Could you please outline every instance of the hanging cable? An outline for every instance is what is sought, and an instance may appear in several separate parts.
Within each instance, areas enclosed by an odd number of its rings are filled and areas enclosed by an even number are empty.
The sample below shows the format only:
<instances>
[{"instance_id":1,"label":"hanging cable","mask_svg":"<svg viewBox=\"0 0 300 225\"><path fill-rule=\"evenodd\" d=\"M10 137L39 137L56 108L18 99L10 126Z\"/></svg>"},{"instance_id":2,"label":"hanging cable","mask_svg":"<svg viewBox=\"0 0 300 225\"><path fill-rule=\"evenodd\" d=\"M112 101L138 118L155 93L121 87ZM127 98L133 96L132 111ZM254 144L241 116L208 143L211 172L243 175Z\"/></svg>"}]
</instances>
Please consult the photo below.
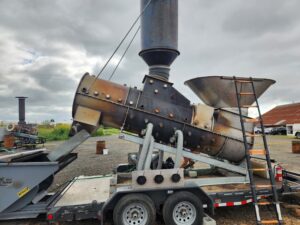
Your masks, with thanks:
<instances>
[{"instance_id":1,"label":"hanging cable","mask_svg":"<svg viewBox=\"0 0 300 225\"><path fill-rule=\"evenodd\" d=\"M147 8L151 2L153 0L149 0L145 7L144 7L142 11L139 15L135 20L131 26L128 31L123 38L108 60L107 60L105 64L102 68L98 74L94 79L90 85L87 89L87 93L91 87L94 83L99 77L102 73L106 67L113 57L125 40L136 24Z\"/></svg>"},{"instance_id":2,"label":"hanging cable","mask_svg":"<svg viewBox=\"0 0 300 225\"><path fill-rule=\"evenodd\" d=\"M108 80L111 80L120 64L127 52L135 38L140 29L140 26L139 26L136 31L131 40L127 46L127 47L124 52L117 64L110 76Z\"/></svg>"}]
</instances>

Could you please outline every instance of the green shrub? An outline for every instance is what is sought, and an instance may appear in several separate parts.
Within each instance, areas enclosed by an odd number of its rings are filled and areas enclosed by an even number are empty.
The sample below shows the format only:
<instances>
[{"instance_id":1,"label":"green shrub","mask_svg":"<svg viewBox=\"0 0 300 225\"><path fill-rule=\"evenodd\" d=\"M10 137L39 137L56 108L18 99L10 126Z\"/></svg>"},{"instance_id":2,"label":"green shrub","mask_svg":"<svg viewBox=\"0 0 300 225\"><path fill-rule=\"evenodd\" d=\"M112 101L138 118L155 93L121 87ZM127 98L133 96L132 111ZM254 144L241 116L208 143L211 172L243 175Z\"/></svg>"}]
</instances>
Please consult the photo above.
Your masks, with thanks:
<instances>
[{"instance_id":1,"label":"green shrub","mask_svg":"<svg viewBox=\"0 0 300 225\"><path fill-rule=\"evenodd\" d=\"M70 124L58 124L54 127L51 127L42 125L38 126L38 130L39 136L47 139L47 141L51 141L66 140L69 138ZM92 134L93 137L100 136L106 136L120 133L120 130L113 128L106 128L100 127L97 131Z\"/></svg>"}]
</instances>

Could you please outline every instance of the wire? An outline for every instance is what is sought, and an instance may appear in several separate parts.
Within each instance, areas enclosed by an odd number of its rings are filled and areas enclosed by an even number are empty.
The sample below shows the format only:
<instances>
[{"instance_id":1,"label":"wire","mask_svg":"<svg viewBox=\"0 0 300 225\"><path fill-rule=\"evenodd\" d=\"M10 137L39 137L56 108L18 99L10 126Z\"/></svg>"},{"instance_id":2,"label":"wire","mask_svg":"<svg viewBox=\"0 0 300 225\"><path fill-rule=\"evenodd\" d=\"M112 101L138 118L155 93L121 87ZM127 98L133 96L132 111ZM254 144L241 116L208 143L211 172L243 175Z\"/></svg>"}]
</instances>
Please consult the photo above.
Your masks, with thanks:
<instances>
[{"instance_id":1,"label":"wire","mask_svg":"<svg viewBox=\"0 0 300 225\"><path fill-rule=\"evenodd\" d=\"M147 7L148 7L152 0L149 0L145 7L144 7L142 11L139 15L135 20L127 32L110 57L106 62L105 64L98 74L94 79L90 86L87 89L88 92L89 90L92 86L96 80L97 80L104 70L113 57L125 40L136 24L140 18L143 14Z\"/></svg>"},{"instance_id":2,"label":"wire","mask_svg":"<svg viewBox=\"0 0 300 225\"><path fill-rule=\"evenodd\" d=\"M127 52L135 38L140 29L140 26L139 26L136 31L128 45L120 59L118 63L111 74L108 80L111 80L120 64Z\"/></svg>"}]
</instances>

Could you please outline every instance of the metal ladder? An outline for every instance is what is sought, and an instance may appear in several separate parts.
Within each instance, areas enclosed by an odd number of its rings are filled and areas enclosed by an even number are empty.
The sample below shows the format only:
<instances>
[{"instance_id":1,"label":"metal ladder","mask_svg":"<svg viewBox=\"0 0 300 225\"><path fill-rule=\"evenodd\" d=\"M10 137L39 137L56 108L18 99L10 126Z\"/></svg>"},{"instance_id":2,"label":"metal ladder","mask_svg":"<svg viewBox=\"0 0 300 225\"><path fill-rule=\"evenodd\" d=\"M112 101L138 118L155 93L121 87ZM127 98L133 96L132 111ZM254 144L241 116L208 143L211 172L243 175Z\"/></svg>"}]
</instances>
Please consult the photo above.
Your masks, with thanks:
<instances>
[{"instance_id":1,"label":"metal ladder","mask_svg":"<svg viewBox=\"0 0 300 225\"><path fill-rule=\"evenodd\" d=\"M272 169L271 161L267 142L261 113L256 94L255 87L252 77L248 78L239 78L233 77L233 81L234 81L237 100L237 104L239 112L244 144L246 152L247 167L250 183L251 191L253 199L253 203L255 208L256 221L258 225L271 224L283 224L283 221L280 208L274 175ZM256 185L253 174L256 171L268 171L270 184L264 185ZM272 202L264 200L265 201L258 200L256 188L271 188L272 192ZM264 149L251 149L247 142L247 137L254 137L256 136L261 136L263 140ZM262 219L260 213L260 207L270 205L271 205L274 210L276 214L276 219ZM246 133L245 127L245 123L251 122L259 122L262 131L261 135L252 134ZM264 156L264 159L267 163L267 168L253 168L251 162L251 158L258 158L253 155L259 155ZM258 112L258 119L247 119L243 116L242 112L242 108L249 108L254 106ZM241 105L241 101L244 96L252 96L255 100L255 105ZM243 92L243 85L248 85L248 91L250 88L250 92ZM240 83L240 90L238 87Z\"/></svg>"}]
</instances>

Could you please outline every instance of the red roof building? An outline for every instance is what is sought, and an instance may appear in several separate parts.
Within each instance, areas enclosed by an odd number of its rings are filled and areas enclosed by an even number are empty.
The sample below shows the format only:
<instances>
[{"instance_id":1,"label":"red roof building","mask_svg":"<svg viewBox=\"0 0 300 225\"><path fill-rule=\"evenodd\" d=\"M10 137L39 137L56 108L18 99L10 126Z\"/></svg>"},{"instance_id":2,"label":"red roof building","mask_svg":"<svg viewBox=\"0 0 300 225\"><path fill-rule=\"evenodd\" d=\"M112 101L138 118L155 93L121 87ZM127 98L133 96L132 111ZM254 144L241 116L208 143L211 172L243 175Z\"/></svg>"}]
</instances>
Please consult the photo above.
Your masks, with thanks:
<instances>
[{"instance_id":1,"label":"red roof building","mask_svg":"<svg viewBox=\"0 0 300 225\"><path fill-rule=\"evenodd\" d=\"M267 112L262 115L264 124L266 126L284 126L288 124L300 124L300 103L292 103L294 104L289 104L277 106L271 110Z\"/></svg>"}]
</instances>

